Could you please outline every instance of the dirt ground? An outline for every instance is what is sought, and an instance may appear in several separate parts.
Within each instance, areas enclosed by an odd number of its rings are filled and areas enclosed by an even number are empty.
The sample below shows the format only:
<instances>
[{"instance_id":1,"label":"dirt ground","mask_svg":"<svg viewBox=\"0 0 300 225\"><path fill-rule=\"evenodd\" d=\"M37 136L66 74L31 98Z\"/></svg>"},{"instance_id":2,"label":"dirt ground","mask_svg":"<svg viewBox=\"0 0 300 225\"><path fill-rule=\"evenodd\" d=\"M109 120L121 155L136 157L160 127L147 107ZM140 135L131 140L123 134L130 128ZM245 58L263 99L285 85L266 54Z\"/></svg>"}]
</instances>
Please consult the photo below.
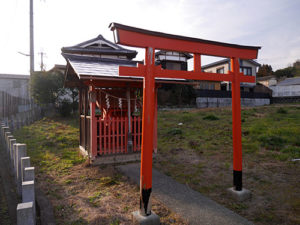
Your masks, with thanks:
<instances>
[{"instance_id":1,"label":"dirt ground","mask_svg":"<svg viewBox=\"0 0 300 225\"><path fill-rule=\"evenodd\" d=\"M5 196L3 188L3 180L1 176L0 177L0 225L10 225L11 223L8 211L8 203Z\"/></svg>"},{"instance_id":2,"label":"dirt ground","mask_svg":"<svg viewBox=\"0 0 300 225\"><path fill-rule=\"evenodd\" d=\"M57 224L88 224L94 225L121 224L132 224L131 213L136 210L139 204L139 190L137 186L129 181L118 173L113 166L101 167L92 167L87 164L81 164L73 167L64 176L58 176L55 172L51 173L46 176L41 174L38 175L37 180L41 189L45 192L53 205L54 206ZM155 199L153 199L153 209L161 218L162 224L186 224L182 219L168 210L165 206ZM69 223L66 221L73 221Z\"/></svg>"}]
</instances>

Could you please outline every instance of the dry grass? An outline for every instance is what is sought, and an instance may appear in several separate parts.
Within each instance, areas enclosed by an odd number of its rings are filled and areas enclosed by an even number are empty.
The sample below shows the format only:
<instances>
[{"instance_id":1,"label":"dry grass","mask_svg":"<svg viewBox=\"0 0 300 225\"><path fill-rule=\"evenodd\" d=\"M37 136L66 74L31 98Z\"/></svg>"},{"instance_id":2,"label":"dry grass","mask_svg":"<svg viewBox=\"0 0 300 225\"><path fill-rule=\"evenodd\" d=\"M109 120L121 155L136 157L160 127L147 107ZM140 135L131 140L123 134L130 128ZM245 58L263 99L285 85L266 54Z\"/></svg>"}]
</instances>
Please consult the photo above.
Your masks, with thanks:
<instances>
[{"instance_id":1,"label":"dry grass","mask_svg":"<svg viewBox=\"0 0 300 225\"><path fill-rule=\"evenodd\" d=\"M131 216L131 212L137 210L139 205L139 191L138 187L123 176L113 166L91 167L78 153L78 128L74 124L72 120L66 121L59 119L52 120L48 119L43 119L30 126L18 131L15 135L19 141L27 143L28 147L28 153L31 158L33 163L37 170L36 175L37 182L42 191L47 195L54 207L57 224L72 225L90 224L95 225L107 225L132 224ZM183 219L174 214L170 211L161 203L154 198L152 209L160 216L162 224L186 224Z\"/></svg>"}]
</instances>

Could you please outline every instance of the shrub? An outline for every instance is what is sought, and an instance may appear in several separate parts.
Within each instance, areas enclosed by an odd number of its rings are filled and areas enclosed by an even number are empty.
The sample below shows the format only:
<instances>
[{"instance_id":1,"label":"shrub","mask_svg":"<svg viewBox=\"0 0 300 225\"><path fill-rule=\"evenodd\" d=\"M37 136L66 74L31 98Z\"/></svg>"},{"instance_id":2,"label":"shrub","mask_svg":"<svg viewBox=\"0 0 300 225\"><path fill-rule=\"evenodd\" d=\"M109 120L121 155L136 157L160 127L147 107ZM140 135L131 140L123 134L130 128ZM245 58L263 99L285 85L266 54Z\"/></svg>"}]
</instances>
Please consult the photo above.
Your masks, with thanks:
<instances>
[{"instance_id":1,"label":"shrub","mask_svg":"<svg viewBox=\"0 0 300 225\"><path fill-rule=\"evenodd\" d=\"M220 119L216 116L212 114L210 114L208 115L204 117L203 116L203 120L210 120L211 121L218 120Z\"/></svg>"},{"instance_id":2,"label":"shrub","mask_svg":"<svg viewBox=\"0 0 300 225\"><path fill-rule=\"evenodd\" d=\"M262 146L272 150L278 150L284 147L284 145L286 142L287 141L283 138L279 136L275 135L263 135L259 137L259 141L260 141Z\"/></svg>"},{"instance_id":3,"label":"shrub","mask_svg":"<svg viewBox=\"0 0 300 225\"><path fill-rule=\"evenodd\" d=\"M287 114L287 110L283 108L280 107L277 111L277 113L282 114Z\"/></svg>"},{"instance_id":4,"label":"shrub","mask_svg":"<svg viewBox=\"0 0 300 225\"><path fill-rule=\"evenodd\" d=\"M59 109L59 113L64 117L70 116L72 111L72 103L68 100L67 99L63 99L60 104Z\"/></svg>"},{"instance_id":5,"label":"shrub","mask_svg":"<svg viewBox=\"0 0 300 225\"><path fill-rule=\"evenodd\" d=\"M182 134L182 130L178 128L175 128L170 130L166 133L171 136L176 135L181 135Z\"/></svg>"}]
</instances>

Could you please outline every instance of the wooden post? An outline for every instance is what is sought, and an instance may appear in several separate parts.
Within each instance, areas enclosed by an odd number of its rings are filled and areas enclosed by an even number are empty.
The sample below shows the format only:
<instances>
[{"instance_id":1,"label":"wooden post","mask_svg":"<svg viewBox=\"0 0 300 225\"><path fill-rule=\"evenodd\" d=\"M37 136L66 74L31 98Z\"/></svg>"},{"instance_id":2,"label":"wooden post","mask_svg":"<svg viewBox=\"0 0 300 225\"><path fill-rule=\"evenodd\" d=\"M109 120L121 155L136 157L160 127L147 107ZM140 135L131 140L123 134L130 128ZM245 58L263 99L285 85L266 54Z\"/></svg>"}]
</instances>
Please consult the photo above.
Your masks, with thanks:
<instances>
[{"instance_id":1,"label":"wooden post","mask_svg":"<svg viewBox=\"0 0 300 225\"><path fill-rule=\"evenodd\" d=\"M132 153L133 151L132 134L132 128L131 130L132 125L131 122L132 124L131 115L131 110L130 93L130 87L128 87L126 91L127 102L127 106L128 110L127 109L128 123L128 131L127 140L128 138L127 143L127 153Z\"/></svg>"},{"instance_id":2,"label":"wooden post","mask_svg":"<svg viewBox=\"0 0 300 225\"><path fill-rule=\"evenodd\" d=\"M242 152L241 129L241 109L240 86L240 82L239 75L240 77L239 68L239 63L238 58L232 58L231 61L231 70L234 74L233 73L232 88L232 122L233 144L233 183L235 190L240 191L242 190Z\"/></svg>"},{"instance_id":3,"label":"wooden post","mask_svg":"<svg viewBox=\"0 0 300 225\"><path fill-rule=\"evenodd\" d=\"M143 89L143 107L142 130L142 141L141 160L140 183L140 211L141 215L146 216L151 215L151 203L152 181L152 161L153 143L154 125L153 123L154 119L155 91L154 68L155 64L154 60L155 50L151 46L146 49L146 55L145 59L146 65L146 73L143 82L144 82Z\"/></svg>"},{"instance_id":4,"label":"wooden post","mask_svg":"<svg viewBox=\"0 0 300 225\"><path fill-rule=\"evenodd\" d=\"M97 123L95 115L96 103L96 95L95 88L91 85L89 88L89 95L90 113L90 156L92 160L96 157L97 153Z\"/></svg>"},{"instance_id":5,"label":"wooden post","mask_svg":"<svg viewBox=\"0 0 300 225\"><path fill-rule=\"evenodd\" d=\"M158 114L157 109L158 111L157 102L157 96L158 88L155 88L155 97L154 95L155 100L154 115L154 148L153 150L156 154L157 152L157 112Z\"/></svg>"}]
</instances>

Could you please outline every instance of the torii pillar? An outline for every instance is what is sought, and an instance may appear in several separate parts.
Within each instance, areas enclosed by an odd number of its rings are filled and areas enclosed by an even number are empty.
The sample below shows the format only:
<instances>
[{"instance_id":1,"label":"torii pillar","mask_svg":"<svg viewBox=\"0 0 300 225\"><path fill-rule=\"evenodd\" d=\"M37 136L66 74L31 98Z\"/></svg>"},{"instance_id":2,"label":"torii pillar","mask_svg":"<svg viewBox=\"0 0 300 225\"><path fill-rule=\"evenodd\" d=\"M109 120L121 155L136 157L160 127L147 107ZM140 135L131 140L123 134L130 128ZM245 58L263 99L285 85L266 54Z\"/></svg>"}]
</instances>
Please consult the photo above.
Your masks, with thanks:
<instances>
[{"instance_id":1,"label":"torii pillar","mask_svg":"<svg viewBox=\"0 0 300 225\"><path fill-rule=\"evenodd\" d=\"M232 117L233 139L233 185L232 192L239 197L244 190L242 187L242 153L241 130L241 115L240 82L255 82L255 77L251 76L246 76L239 71L239 58L248 59L256 59L260 47L244 46L205 40L162 33L131 27L122 24L112 23L109 27L115 32L114 36L117 43L133 47L138 47L146 49L145 64L140 64L136 67L119 67L119 76L129 76L144 77L143 84L143 107L142 130L141 166L140 175L140 217L151 218L151 204L152 182L152 161L154 126L155 100L155 78L165 78L184 79L213 81L228 81L232 82ZM161 70L161 66L155 66L154 59L155 49L164 50L194 53L194 71ZM201 72L201 54L231 58L231 70L228 74L210 73Z\"/></svg>"}]
</instances>

